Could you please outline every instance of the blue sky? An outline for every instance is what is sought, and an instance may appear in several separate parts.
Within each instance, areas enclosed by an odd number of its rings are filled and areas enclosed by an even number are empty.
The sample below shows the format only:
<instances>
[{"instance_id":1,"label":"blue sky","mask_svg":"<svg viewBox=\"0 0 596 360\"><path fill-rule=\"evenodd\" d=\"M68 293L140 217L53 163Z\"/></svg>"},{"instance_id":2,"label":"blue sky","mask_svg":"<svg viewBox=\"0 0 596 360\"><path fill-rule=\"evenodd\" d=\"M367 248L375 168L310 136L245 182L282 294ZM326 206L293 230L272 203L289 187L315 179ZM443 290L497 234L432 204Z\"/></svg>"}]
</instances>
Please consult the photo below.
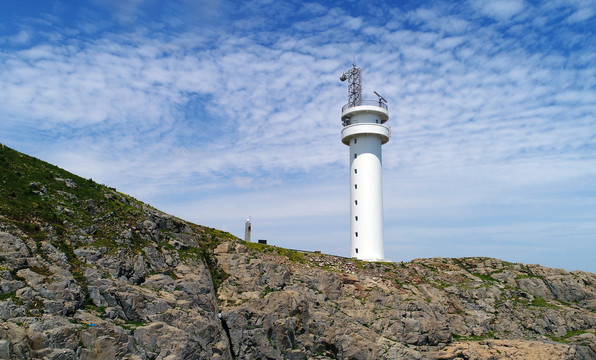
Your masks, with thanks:
<instances>
[{"instance_id":1,"label":"blue sky","mask_svg":"<svg viewBox=\"0 0 596 360\"><path fill-rule=\"evenodd\" d=\"M347 101L347 86L337 78L355 62L363 69L364 98L374 99L373 89L388 99L392 140L383 147L383 166L386 257L397 262L423 257L489 256L511 261L596 272L596 26L596 1L418 1L332 2L144 0L34 1L0 1L0 142L131 195L180 218L225 230L243 238L245 218L251 216L255 238L289 248L315 250L345 256L349 255L349 197L348 148L340 142L340 110Z\"/></svg>"}]
</instances>

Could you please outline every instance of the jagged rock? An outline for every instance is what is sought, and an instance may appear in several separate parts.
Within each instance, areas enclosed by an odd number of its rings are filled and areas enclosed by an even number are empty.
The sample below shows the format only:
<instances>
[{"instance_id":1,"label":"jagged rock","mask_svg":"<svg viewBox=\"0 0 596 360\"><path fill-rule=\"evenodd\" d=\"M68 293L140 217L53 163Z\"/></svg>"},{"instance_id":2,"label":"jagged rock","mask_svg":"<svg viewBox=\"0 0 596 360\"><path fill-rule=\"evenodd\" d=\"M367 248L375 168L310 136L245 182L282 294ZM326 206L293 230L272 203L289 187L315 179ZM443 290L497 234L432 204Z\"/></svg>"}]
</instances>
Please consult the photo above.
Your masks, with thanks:
<instances>
[{"instance_id":1,"label":"jagged rock","mask_svg":"<svg viewBox=\"0 0 596 360\"><path fill-rule=\"evenodd\" d=\"M4 256L10 260L10 258L14 258L29 257L30 255L29 251L24 241L17 237L9 233L5 232L0 232L0 252Z\"/></svg>"},{"instance_id":2,"label":"jagged rock","mask_svg":"<svg viewBox=\"0 0 596 360\"><path fill-rule=\"evenodd\" d=\"M302 253L276 247L245 243L221 232L195 225L154 209L130 197L53 167L45 178L57 180L43 185L37 176L27 178L31 163L18 168L19 175L4 183L13 193L24 190L35 193L35 204L24 204L38 210L27 216L21 208L16 216L5 203L0 203L0 345L0 358L95 359L306 359L596 359L596 274L532 265L514 264L491 258L417 259L407 263L369 263L321 254ZM25 160L25 156L15 155L7 164ZM3 157L10 157L3 148Z\"/></svg>"},{"instance_id":3,"label":"jagged rock","mask_svg":"<svg viewBox=\"0 0 596 360\"><path fill-rule=\"evenodd\" d=\"M39 182L31 182L29 185L33 192L34 193L43 197L47 191L47 190L46 186Z\"/></svg>"},{"instance_id":4,"label":"jagged rock","mask_svg":"<svg viewBox=\"0 0 596 360\"><path fill-rule=\"evenodd\" d=\"M82 278L86 279L85 290L76 282L71 273L73 269L66 255L48 242L41 242L37 251L44 256L38 258L30 252L21 238L5 232L0 236L0 246L4 266L9 264L8 259L21 258L23 269L14 268L14 274L7 270L0 272L2 292L13 295L0 302L0 317L5 320L1 325L14 336L0 337L0 353L7 358L41 357L51 359L100 359L113 358L144 359L154 356L173 359L191 356L201 358L231 359L229 344L221 323L217 318L217 303L210 275L203 262L189 259L182 263L170 256L170 265L165 264L163 250L153 245L129 260L125 251L108 252L106 248L85 246L73 250L73 254L86 266ZM151 266L167 271L168 275L162 274L149 275ZM126 329L135 328L135 337ZM102 318L90 316L93 312ZM143 287L134 286L142 282Z\"/></svg>"},{"instance_id":5,"label":"jagged rock","mask_svg":"<svg viewBox=\"0 0 596 360\"><path fill-rule=\"evenodd\" d=\"M53 179L60 182L64 182L67 187L71 189L72 189L76 188L77 185L76 184L72 179L68 178L65 178L67 179L57 177Z\"/></svg>"},{"instance_id":6,"label":"jagged rock","mask_svg":"<svg viewBox=\"0 0 596 360\"><path fill-rule=\"evenodd\" d=\"M540 278L534 277L529 278L524 278L516 280L519 288L524 290L534 295L542 297L546 299L552 299L555 297L554 295L544 281Z\"/></svg>"},{"instance_id":7,"label":"jagged rock","mask_svg":"<svg viewBox=\"0 0 596 360\"><path fill-rule=\"evenodd\" d=\"M71 218L75 215L74 211L66 207L60 206L56 206L56 209L57 215L64 214Z\"/></svg>"},{"instance_id":8,"label":"jagged rock","mask_svg":"<svg viewBox=\"0 0 596 360\"><path fill-rule=\"evenodd\" d=\"M107 249L103 247L96 247L86 246L78 248L73 251L83 262L90 263L96 263L107 251Z\"/></svg>"},{"instance_id":9,"label":"jagged rock","mask_svg":"<svg viewBox=\"0 0 596 360\"><path fill-rule=\"evenodd\" d=\"M9 322L0 321L0 346L0 358L4 359L31 358L31 351L28 343L29 341L25 329L19 325Z\"/></svg>"},{"instance_id":10,"label":"jagged rock","mask_svg":"<svg viewBox=\"0 0 596 360\"><path fill-rule=\"evenodd\" d=\"M536 275L528 275L523 265L505 263L495 259L420 259L421 264L414 262L406 266L370 264L370 269L350 272L328 272L311 266L316 263L337 269L349 266L338 259L319 261L316 255L309 255L309 265L282 261L278 257L244 250L244 246L239 245L235 247L221 246L217 252L220 264L230 275L219 293L223 314L231 335L232 347L237 354L247 358L257 358L265 349L251 350L255 343L281 352L281 357L288 357L296 343L305 348L308 356L319 355L336 358L388 358L389 348L399 358L425 358L424 351L431 353L456 343L453 335L486 339L496 335L523 338L541 335L564 337L572 331L580 329L594 329L595 314L580 308L567 308L563 304L532 293L504 286L512 280L539 279ZM566 346L575 350L566 355L578 359L595 357L585 336L583 345ZM553 300L558 295L569 296L570 291L558 291L571 288L563 278L571 275L556 270L562 281L553 283ZM415 280L416 285L396 286L394 278L417 279L422 275L426 280ZM289 311L296 302L308 303L307 311L293 313ZM572 288L575 293L590 294L594 287ZM277 274L283 274L283 286L273 287ZM502 282L492 275L502 274L505 270L509 272ZM521 356L533 348L522 346L517 353ZM264 344L259 337L267 333L270 344ZM590 284L595 275L588 274L584 284ZM380 345L379 341L394 341L393 345ZM445 283L455 284L450 286L436 286ZM298 313L302 314L300 320L295 319Z\"/></svg>"},{"instance_id":11,"label":"jagged rock","mask_svg":"<svg viewBox=\"0 0 596 360\"><path fill-rule=\"evenodd\" d=\"M42 252L52 260L57 265L66 268L71 268L67 258L65 254L59 251L51 243L47 242L41 242L41 248Z\"/></svg>"},{"instance_id":12,"label":"jagged rock","mask_svg":"<svg viewBox=\"0 0 596 360\"><path fill-rule=\"evenodd\" d=\"M522 360L561 359L577 359L577 354L574 348L564 344L551 344L534 341L489 340L478 342L463 342L451 345L438 352L432 354L433 358L443 360L472 359L499 359Z\"/></svg>"},{"instance_id":13,"label":"jagged rock","mask_svg":"<svg viewBox=\"0 0 596 360\"><path fill-rule=\"evenodd\" d=\"M229 252L232 244L228 243L222 243L217 246L214 251L216 253L225 253Z\"/></svg>"}]
</instances>

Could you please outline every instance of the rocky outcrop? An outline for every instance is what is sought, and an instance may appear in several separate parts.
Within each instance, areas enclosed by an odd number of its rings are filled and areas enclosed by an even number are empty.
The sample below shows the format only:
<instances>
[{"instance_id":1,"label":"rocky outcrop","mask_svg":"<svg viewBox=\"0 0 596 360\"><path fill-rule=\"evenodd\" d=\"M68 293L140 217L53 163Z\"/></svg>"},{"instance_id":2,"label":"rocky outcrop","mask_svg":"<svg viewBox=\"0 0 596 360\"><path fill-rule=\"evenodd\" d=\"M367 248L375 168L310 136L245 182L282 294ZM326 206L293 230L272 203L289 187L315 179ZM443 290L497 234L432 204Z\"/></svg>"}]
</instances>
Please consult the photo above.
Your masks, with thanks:
<instances>
[{"instance_id":1,"label":"rocky outcrop","mask_svg":"<svg viewBox=\"0 0 596 360\"><path fill-rule=\"evenodd\" d=\"M126 248L80 244L62 244L63 250L56 249L51 238L33 239L0 217L0 273L2 293L0 297L0 359L40 358L49 359L174 359L192 358L212 359L232 359L229 342L218 315L219 310L210 271L206 265L204 256L193 252L191 246L204 236L191 228L181 227L190 232L177 237L176 226L167 227L169 216L150 210L153 219L164 217L160 223L168 234L166 238L153 234L144 234L141 238L156 236L159 242L147 244L136 251ZM178 250L169 242L174 242L186 250ZM134 228L130 231L142 231L143 228Z\"/></svg>"},{"instance_id":2,"label":"rocky outcrop","mask_svg":"<svg viewBox=\"0 0 596 360\"><path fill-rule=\"evenodd\" d=\"M148 209L155 226L143 222L129 230L148 240L135 252L130 248L89 245L87 241L67 246L53 244L51 238L34 239L6 221L0 221L1 280L0 323L0 358L95 359L234 359L596 359L596 316L593 305L596 275L583 272L570 272L533 265L514 264L487 258L441 259L418 259L408 263L369 263L321 254L302 253L260 244L247 244L234 239L222 240L211 259L227 276L216 293L206 259L195 247L205 235L191 226L173 225L167 215ZM144 228L158 231L143 233Z\"/></svg>"},{"instance_id":3,"label":"rocky outcrop","mask_svg":"<svg viewBox=\"0 0 596 360\"><path fill-rule=\"evenodd\" d=\"M299 252L266 245L243 242L226 233L186 222L161 212L115 190L78 177L4 147L0 151L0 279L0 359L12 359L340 359L596 359L596 274L505 262L492 258L417 259L407 263L370 263L321 254Z\"/></svg>"},{"instance_id":4,"label":"rocky outcrop","mask_svg":"<svg viewBox=\"0 0 596 360\"><path fill-rule=\"evenodd\" d=\"M573 347L565 344L552 344L535 341L503 340L483 340L475 342L466 341L450 345L439 351L429 354L432 358L440 360L476 359L531 360L554 359L567 359L580 358Z\"/></svg>"},{"instance_id":5,"label":"rocky outcrop","mask_svg":"<svg viewBox=\"0 0 596 360\"><path fill-rule=\"evenodd\" d=\"M368 263L319 254L298 253L292 254L287 250L255 244L225 244L217 248L219 263L230 275L219 291L220 305L231 335L232 351L241 359L324 358L353 359L481 359L512 358L587 359L596 358L596 315L590 305L594 297L596 275L590 273L572 272L533 265L514 264L487 258L441 259L418 259L408 263Z\"/></svg>"}]
</instances>

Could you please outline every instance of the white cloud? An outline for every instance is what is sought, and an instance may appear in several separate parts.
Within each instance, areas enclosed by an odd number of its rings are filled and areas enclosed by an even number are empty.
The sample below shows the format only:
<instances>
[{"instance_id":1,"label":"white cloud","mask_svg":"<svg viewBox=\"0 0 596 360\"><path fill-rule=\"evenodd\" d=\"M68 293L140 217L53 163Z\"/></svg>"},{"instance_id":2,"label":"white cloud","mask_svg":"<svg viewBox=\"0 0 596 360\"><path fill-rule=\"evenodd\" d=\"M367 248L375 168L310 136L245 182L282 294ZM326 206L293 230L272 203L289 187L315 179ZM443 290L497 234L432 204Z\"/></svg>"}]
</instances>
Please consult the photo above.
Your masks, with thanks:
<instances>
[{"instance_id":1,"label":"white cloud","mask_svg":"<svg viewBox=\"0 0 596 360\"><path fill-rule=\"evenodd\" d=\"M26 44L31 38L30 32L26 30L20 30L17 34L10 38L9 37L9 42L17 44Z\"/></svg>"},{"instance_id":2,"label":"white cloud","mask_svg":"<svg viewBox=\"0 0 596 360\"><path fill-rule=\"evenodd\" d=\"M93 0L92 2L98 6L114 14L119 22L128 24L134 22L137 18L139 14L139 10L140 6L143 2L143 0L127 0L123 1L117 0Z\"/></svg>"},{"instance_id":3,"label":"white cloud","mask_svg":"<svg viewBox=\"0 0 596 360\"><path fill-rule=\"evenodd\" d=\"M475 0L471 0L471 5L478 10L484 15L491 17L497 20L507 20L523 11L525 7L524 0L488 0L481 1Z\"/></svg>"},{"instance_id":4,"label":"white cloud","mask_svg":"<svg viewBox=\"0 0 596 360\"><path fill-rule=\"evenodd\" d=\"M577 10L571 15L569 16L567 20L572 23L576 23L585 21L591 18L596 14L596 10L594 8L584 7L586 8L581 8Z\"/></svg>"},{"instance_id":5,"label":"white cloud","mask_svg":"<svg viewBox=\"0 0 596 360\"><path fill-rule=\"evenodd\" d=\"M140 198L186 219L228 230L242 237L245 217L252 215L264 238L276 239L289 247L307 247L339 253L347 248L347 148L340 141L340 108L346 101L346 86L338 81L339 74L351 65L354 54L362 67L365 98L377 89L389 102L393 139L383 148L387 241L388 249L402 249L411 241L425 244L422 248L460 257L476 236L487 240L485 246L474 244L473 248L483 255L530 247L542 235L553 246L556 236L571 237L574 222L584 230L575 240L582 246L593 229L584 215L596 206L590 181L596 178L594 131L596 124L595 63L590 35L570 28L562 35L555 31L562 20L539 7L530 19L523 2L473 3L475 10L498 20L515 19L519 30L504 29L475 18L463 4L455 10L443 5L407 11L396 9L383 13L384 19L316 3L267 9L273 5L257 1L231 14L226 2L212 2L214 13L235 20L215 31L154 32L146 20L134 32L72 38L58 31L54 36L17 51L0 51L0 111L3 115L0 132L9 146L32 149L32 154ZM142 3L121 11L132 21L146 13ZM572 38L576 47L554 52L549 42L561 43ZM442 237L458 242L458 253L442 245ZM255 9L279 16L274 19L247 15ZM582 205L573 205L576 190L586 193ZM519 237L535 234L530 240L513 244L516 232ZM552 220L563 214L574 214L563 224ZM541 222L531 215L538 210L548 220ZM387 256L404 259L400 250ZM535 231L543 223L550 231ZM406 254L425 256L414 249Z\"/></svg>"}]
</instances>

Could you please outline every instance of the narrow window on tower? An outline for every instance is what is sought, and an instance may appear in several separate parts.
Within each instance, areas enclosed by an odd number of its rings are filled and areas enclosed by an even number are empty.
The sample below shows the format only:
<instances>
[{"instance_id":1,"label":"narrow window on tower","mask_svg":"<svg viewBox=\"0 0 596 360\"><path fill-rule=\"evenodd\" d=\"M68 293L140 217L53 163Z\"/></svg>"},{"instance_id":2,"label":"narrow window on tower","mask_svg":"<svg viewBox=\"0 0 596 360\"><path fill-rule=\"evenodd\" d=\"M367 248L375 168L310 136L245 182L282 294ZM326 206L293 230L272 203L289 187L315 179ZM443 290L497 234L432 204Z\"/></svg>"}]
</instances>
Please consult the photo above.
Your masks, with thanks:
<instances>
[{"instance_id":1,"label":"narrow window on tower","mask_svg":"<svg viewBox=\"0 0 596 360\"><path fill-rule=\"evenodd\" d=\"M357 184L354 185L355 189L357 189Z\"/></svg>"},{"instance_id":2,"label":"narrow window on tower","mask_svg":"<svg viewBox=\"0 0 596 360\"><path fill-rule=\"evenodd\" d=\"M354 157L355 160L357 158L357 154L355 152Z\"/></svg>"},{"instance_id":3,"label":"narrow window on tower","mask_svg":"<svg viewBox=\"0 0 596 360\"><path fill-rule=\"evenodd\" d=\"M355 232L355 237L358 237L358 232Z\"/></svg>"},{"instance_id":4,"label":"narrow window on tower","mask_svg":"<svg viewBox=\"0 0 596 360\"><path fill-rule=\"evenodd\" d=\"M358 221L358 216L355 216L355 221Z\"/></svg>"},{"instance_id":5,"label":"narrow window on tower","mask_svg":"<svg viewBox=\"0 0 596 360\"><path fill-rule=\"evenodd\" d=\"M355 201L355 205L358 205L358 201L356 199Z\"/></svg>"},{"instance_id":6,"label":"narrow window on tower","mask_svg":"<svg viewBox=\"0 0 596 360\"><path fill-rule=\"evenodd\" d=\"M354 169L354 173L357 174L357 169Z\"/></svg>"},{"instance_id":7,"label":"narrow window on tower","mask_svg":"<svg viewBox=\"0 0 596 360\"><path fill-rule=\"evenodd\" d=\"M354 139L354 144L356 144L357 143L357 139Z\"/></svg>"},{"instance_id":8,"label":"narrow window on tower","mask_svg":"<svg viewBox=\"0 0 596 360\"><path fill-rule=\"evenodd\" d=\"M355 248L356 255L358 252L358 248Z\"/></svg>"}]
</instances>

